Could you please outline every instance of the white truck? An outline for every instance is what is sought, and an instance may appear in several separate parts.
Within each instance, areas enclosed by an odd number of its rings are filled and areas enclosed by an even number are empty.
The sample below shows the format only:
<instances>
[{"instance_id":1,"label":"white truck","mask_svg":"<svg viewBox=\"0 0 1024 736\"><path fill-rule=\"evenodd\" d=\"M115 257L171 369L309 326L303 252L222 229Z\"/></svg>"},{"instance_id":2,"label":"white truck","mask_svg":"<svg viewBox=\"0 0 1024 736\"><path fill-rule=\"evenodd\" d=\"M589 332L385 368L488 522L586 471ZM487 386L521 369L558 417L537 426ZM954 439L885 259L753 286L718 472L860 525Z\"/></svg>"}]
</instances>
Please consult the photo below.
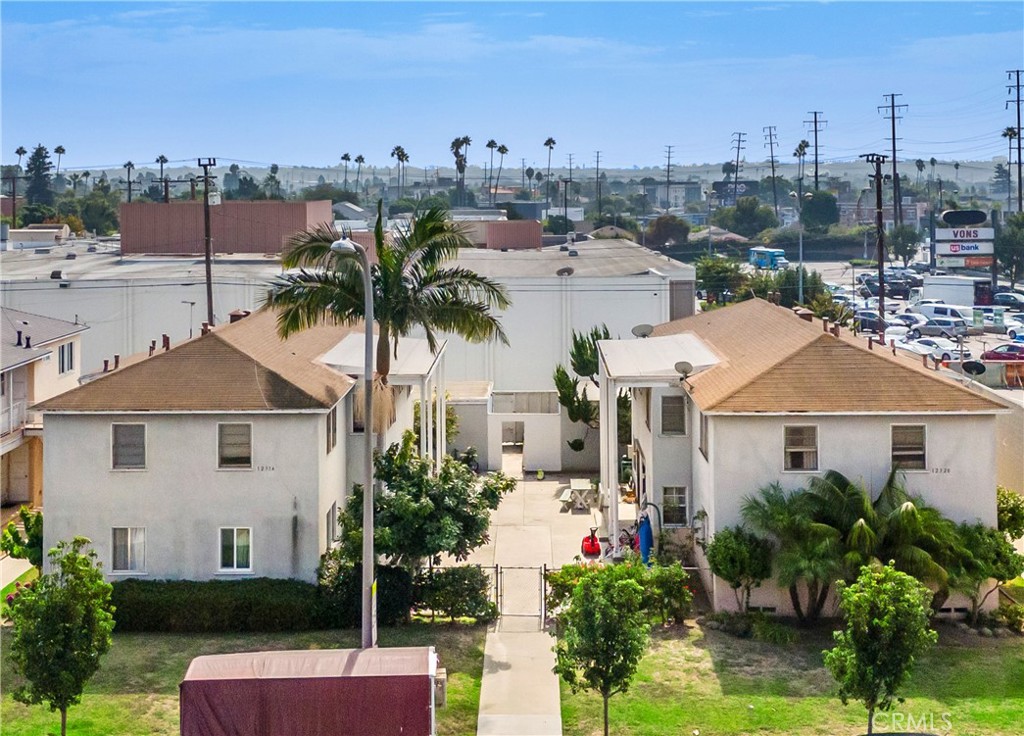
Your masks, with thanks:
<instances>
[{"instance_id":1,"label":"white truck","mask_svg":"<svg viewBox=\"0 0 1024 736\"><path fill-rule=\"evenodd\" d=\"M947 304L970 305L992 305L992 296L991 283L988 279L960 276L930 276L925 276L920 299L940 299Z\"/></svg>"}]
</instances>

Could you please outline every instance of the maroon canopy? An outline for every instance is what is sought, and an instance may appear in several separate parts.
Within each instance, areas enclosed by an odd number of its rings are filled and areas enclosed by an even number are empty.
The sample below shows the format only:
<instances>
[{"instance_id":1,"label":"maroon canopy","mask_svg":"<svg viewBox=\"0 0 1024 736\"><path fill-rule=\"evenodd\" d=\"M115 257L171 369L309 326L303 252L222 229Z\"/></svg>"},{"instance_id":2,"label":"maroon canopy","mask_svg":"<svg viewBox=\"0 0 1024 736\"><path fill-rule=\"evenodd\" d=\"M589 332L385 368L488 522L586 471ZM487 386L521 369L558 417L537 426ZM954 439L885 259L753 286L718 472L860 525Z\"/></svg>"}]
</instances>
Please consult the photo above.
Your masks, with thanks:
<instances>
[{"instance_id":1,"label":"maroon canopy","mask_svg":"<svg viewBox=\"0 0 1024 736\"><path fill-rule=\"evenodd\" d=\"M389 736L393 734L433 736L433 683L437 660L432 647L343 650L278 651L202 656L193 660L180 687L181 736Z\"/></svg>"}]
</instances>

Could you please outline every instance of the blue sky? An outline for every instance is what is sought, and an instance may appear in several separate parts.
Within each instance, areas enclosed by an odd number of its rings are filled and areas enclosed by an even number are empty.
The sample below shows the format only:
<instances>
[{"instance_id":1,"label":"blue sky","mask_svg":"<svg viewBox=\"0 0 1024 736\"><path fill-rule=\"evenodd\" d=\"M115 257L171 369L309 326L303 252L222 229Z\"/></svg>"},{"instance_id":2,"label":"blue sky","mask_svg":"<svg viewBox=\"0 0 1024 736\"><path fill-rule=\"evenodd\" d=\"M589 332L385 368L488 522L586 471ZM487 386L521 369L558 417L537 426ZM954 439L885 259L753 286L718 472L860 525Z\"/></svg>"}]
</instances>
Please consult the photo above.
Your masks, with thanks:
<instances>
[{"instance_id":1,"label":"blue sky","mask_svg":"<svg viewBox=\"0 0 1024 736\"><path fill-rule=\"evenodd\" d=\"M369 164L390 165L393 145L405 146L412 167L451 165L450 142L455 136L471 135L470 163L485 163L489 137L508 146L507 164L547 165L546 137L557 139L552 163L593 165L597 149L605 166L662 165L667 144L676 163L722 162L730 157L733 132L747 133L746 161L765 160L763 126L776 125L780 157L788 163L814 109L828 122L820 137L824 159L850 161L863 152L887 152L889 125L876 109L892 91L908 106L899 125L901 159L984 160L1007 153L999 133L1016 120L1007 109L1006 70L1024 68L1024 2L816 3L803 2L287 3L257 2L3 2L2 6L2 161L10 164L16 146L65 145L64 167L82 169L152 161L159 153L182 163L213 155L221 163L335 166L341 153L364 154Z\"/></svg>"}]
</instances>

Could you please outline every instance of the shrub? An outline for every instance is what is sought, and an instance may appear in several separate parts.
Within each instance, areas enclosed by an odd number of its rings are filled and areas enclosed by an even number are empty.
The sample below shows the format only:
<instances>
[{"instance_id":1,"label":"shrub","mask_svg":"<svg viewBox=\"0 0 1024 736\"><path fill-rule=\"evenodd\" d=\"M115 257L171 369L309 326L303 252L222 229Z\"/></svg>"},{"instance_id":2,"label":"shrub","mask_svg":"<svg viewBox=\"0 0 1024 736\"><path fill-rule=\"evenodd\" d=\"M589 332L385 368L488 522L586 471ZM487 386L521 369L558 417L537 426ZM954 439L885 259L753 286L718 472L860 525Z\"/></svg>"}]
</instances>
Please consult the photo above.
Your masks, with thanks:
<instances>
[{"instance_id":1,"label":"shrub","mask_svg":"<svg viewBox=\"0 0 1024 736\"><path fill-rule=\"evenodd\" d=\"M706 555L710 569L717 576L726 582L733 589L739 610L746 611L749 607L751 590L772 576L772 548L769 542L760 538L743 527L737 526L721 530L712 537L706 548Z\"/></svg>"},{"instance_id":2,"label":"shrub","mask_svg":"<svg viewBox=\"0 0 1024 736\"><path fill-rule=\"evenodd\" d=\"M490 597L491 584L488 575L479 567L472 564L454 567L431 569L422 573L416 580L415 604L417 608L421 608L446 615L453 623L456 618L465 617L473 618L480 622L489 622L497 618L498 612L497 607Z\"/></svg>"},{"instance_id":3,"label":"shrub","mask_svg":"<svg viewBox=\"0 0 1024 736\"><path fill-rule=\"evenodd\" d=\"M997 610L995 615L998 621L1015 632L1024 634L1024 605L1018 604L1002 604Z\"/></svg>"},{"instance_id":4,"label":"shrub","mask_svg":"<svg viewBox=\"0 0 1024 736\"><path fill-rule=\"evenodd\" d=\"M320 603L324 623L326 627L351 628L360 626L362 605L361 566L345 560L337 549L322 557L318 572ZM380 625L391 626L407 622L414 602L414 589L412 576L406 569L393 566L378 565L376 570L377 578L377 620Z\"/></svg>"},{"instance_id":5,"label":"shrub","mask_svg":"<svg viewBox=\"0 0 1024 736\"><path fill-rule=\"evenodd\" d=\"M112 601L115 607L115 620L119 631L175 632L184 633L284 631L320 628L322 624L322 609L316 586L299 581L258 578L236 581L174 581L129 579L113 583Z\"/></svg>"},{"instance_id":6,"label":"shrub","mask_svg":"<svg viewBox=\"0 0 1024 736\"><path fill-rule=\"evenodd\" d=\"M546 576L546 609L550 612L554 612L568 604L576 587L586 575L593 573L600 567L600 563L594 562L566 564L559 569L547 571Z\"/></svg>"},{"instance_id":7,"label":"shrub","mask_svg":"<svg viewBox=\"0 0 1024 736\"><path fill-rule=\"evenodd\" d=\"M780 645L794 643L798 638L798 634L789 627L765 614L760 612L743 613L723 612L716 612L707 618L716 624L715 628L739 638L748 638L771 644Z\"/></svg>"},{"instance_id":8,"label":"shrub","mask_svg":"<svg viewBox=\"0 0 1024 736\"><path fill-rule=\"evenodd\" d=\"M657 611L664 622L673 621L681 624L690 614L692 609L693 593L686 584L689 577L679 561L666 565L662 565L655 562L649 570L645 596L648 610Z\"/></svg>"}]
</instances>

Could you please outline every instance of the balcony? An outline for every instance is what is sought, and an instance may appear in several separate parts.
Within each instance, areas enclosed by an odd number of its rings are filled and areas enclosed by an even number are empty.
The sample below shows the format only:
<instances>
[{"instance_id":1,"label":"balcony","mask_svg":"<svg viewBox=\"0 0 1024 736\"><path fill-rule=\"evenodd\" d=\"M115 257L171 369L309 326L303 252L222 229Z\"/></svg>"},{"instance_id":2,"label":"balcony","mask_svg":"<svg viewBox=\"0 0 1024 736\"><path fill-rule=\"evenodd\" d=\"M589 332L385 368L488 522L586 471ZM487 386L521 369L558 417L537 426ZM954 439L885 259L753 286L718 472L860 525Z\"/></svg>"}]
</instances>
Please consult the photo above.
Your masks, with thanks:
<instances>
[{"instance_id":1,"label":"balcony","mask_svg":"<svg viewBox=\"0 0 1024 736\"><path fill-rule=\"evenodd\" d=\"M0 446L5 452L21 440L26 422L26 415L25 402L11 402L0 411Z\"/></svg>"}]
</instances>

